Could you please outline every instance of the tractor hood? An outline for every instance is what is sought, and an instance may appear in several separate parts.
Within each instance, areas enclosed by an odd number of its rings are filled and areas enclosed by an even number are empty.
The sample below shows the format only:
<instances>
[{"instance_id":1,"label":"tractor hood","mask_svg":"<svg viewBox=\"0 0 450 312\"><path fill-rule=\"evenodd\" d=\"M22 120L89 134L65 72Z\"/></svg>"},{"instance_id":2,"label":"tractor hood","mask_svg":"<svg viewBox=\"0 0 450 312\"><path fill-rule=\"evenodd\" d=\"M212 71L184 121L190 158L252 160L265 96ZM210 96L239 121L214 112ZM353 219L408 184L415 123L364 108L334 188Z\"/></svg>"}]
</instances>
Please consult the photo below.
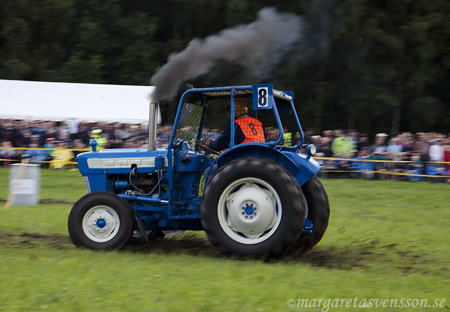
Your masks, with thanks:
<instances>
[{"instance_id":1,"label":"tractor hood","mask_svg":"<svg viewBox=\"0 0 450 312\"><path fill-rule=\"evenodd\" d=\"M138 172L155 172L159 169L166 168L168 164L167 155L167 149L162 148L149 151L144 148L128 148L126 149L107 149L99 151L82 153L77 156L77 160L80 172L84 177L88 174L105 174L107 170L108 173L121 174L119 173L127 174L130 172L130 168L135 165L138 169Z\"/></svg>"}]
</instances>

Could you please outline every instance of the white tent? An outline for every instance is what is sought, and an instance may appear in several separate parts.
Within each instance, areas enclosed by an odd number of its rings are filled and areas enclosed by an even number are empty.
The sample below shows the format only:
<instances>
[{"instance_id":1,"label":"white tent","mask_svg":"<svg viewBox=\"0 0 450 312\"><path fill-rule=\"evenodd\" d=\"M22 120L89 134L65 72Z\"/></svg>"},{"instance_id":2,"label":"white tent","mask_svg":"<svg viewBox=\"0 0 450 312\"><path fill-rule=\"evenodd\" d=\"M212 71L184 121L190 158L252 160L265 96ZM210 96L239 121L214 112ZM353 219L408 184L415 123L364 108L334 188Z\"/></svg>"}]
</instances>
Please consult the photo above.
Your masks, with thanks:
<instances>
[{"instance_id":1,"label":"white tent","mask_svg":"<svg viewBox=\"0 0 450 312\"><path fill-rule=\"evenodd\" d=\"M64 120L73 119L87 121L99 121L135 123L148 122L150 94L155 88L151 86L136 86L70 83L5 80L0 80L0 118L8 118L34 120Z\"/></svg>"}]
</instances>

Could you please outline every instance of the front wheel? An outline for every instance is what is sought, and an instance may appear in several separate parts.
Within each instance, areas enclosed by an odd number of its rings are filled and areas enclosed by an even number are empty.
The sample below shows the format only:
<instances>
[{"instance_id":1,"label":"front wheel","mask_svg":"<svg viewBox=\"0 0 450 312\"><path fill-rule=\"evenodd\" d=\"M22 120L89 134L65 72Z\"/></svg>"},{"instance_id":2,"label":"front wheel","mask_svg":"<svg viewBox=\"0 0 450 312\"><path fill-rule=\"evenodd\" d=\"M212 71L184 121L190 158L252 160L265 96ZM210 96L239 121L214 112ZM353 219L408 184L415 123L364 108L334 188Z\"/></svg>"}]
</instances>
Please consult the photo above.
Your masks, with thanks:
<instances>
[{"instance_id":1,"label":"front wheel","mask_svg":"<svg viewBox=\"0 0 450 312\"><path fill-rule=\"evenodd\" d=\"M70 213L68 221L68 228L70 236L75 245L92 249L119 249L127 243L133 232L133 216L132 211L128 204L121 198L115 194L110 192L98 191L86 195L76 202Z\"/></svg>"},{"instance_id":2,"label":"front wheel","mask_svg":"<svg viewBox=\"0 0 450 312\"><path fill-rule=\"evenodd\" d=\"M211 243L217 247L220 252L237 256L248 256L265 259L279 254L293 244L298 238L300 234L298 229L303 227L306 211L306 205L300 189L294 177L282 166L268 159L253 157L246 157L231 162L223 167L212 177L205 190L201 207L202 225Z\"/></svg>"}]
</instances>

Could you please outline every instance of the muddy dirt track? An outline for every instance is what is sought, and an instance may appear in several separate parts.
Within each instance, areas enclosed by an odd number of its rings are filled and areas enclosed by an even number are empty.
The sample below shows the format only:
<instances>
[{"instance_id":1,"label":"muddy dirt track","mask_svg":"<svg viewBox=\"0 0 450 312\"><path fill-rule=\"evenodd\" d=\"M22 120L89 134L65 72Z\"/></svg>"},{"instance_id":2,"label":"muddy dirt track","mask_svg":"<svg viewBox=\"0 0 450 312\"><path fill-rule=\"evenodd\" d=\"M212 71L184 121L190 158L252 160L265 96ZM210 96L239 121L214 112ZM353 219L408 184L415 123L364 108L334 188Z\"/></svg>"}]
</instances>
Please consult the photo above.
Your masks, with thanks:
<instances>
[{"instance_id":1,"label":"muddy dirt track","mask_svg":"<svg viewBox=\"0 0 450 312\"><path fill-rule=\"evenodd\" d=\"M295 249L277 258L269 260L268 262L295 262L308 263L317 267L321 267L343 269L349 269L355 267L366 267L365 262L375 256L380 257L379 249L375 255L369 245L358 250L342 250L334 248L321 249L319 246L305 254L296 253ZM203 256L215 258L227 258L219 253L207 240L194 235L186 234L179 236L160 238L147 242L132 239L121 252L140 253L186 254L196 256ZM69 235L59 234L16 233L15 233L0 233L0 246L16 248L35 248L42 247L60 249L62 250L75 249L76 247L72 242ZM386 249L390 249L396 246L385 246Z\"/></svg>"}]
</instances>

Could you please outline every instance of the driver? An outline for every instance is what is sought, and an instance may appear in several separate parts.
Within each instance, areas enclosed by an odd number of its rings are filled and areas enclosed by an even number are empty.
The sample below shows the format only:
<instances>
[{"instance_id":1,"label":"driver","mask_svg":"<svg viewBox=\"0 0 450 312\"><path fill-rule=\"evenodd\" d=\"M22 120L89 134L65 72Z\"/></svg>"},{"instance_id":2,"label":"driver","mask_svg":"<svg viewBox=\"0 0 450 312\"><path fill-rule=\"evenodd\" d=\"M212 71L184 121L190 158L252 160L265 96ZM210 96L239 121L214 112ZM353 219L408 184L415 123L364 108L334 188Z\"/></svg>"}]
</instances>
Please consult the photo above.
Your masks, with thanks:
<instances>
[{"instance_id":1,"label":"driver","mask_svg":"<svg viewBox=\"0 0 450 312\"><path fill-rule=\"evenodd\" d=\"M260 121L248 115L248 109L247 105L243 99L235 99L235 120L234 124L235 138L235 145L243 143L252 142L265 142L264 130ZM212 141L208 144L211 149L218 151L228 148L230 143L231 131L230 123L227 123L227 125L223 132L216 140Z\"/></svg>"}]
</instances>

